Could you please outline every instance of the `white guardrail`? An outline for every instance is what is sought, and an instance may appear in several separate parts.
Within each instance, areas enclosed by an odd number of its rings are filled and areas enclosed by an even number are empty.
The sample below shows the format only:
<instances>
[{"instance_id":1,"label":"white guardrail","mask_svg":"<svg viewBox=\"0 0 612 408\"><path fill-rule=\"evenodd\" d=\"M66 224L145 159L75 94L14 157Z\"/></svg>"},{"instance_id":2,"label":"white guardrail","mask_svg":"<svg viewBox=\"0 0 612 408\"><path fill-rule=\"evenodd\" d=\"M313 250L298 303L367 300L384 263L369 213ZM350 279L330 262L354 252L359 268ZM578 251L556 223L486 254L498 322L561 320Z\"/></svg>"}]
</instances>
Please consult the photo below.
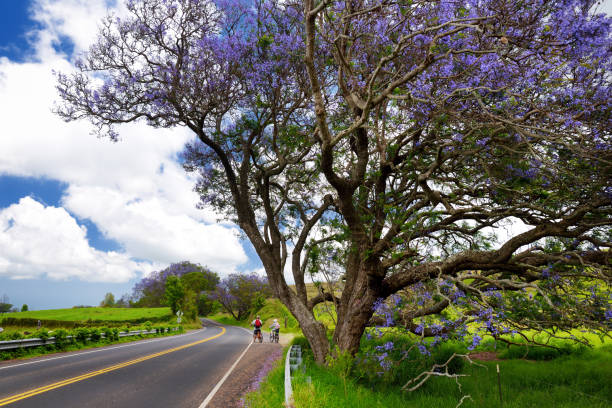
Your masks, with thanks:
<instances>
[{"instance_id":1,"label":"white guardrail","mask_svg":"<svg viewBox=\"0 0 612 408\"><path fill-rule=\"evenodd\" d=\"M302 362L302 355L301 346L297 345L291 345L286 355L285 368L285 407L293 407L292 392L292 386L291 381L292 373L298 369Z\"/></svg>"},{"instance_id":2,"label":"white guardrail","mask_svg":"<svg viewBox=\"0 0 612 408\"><path fill-rule=\"evenodd\" d=\"M20 348L27 347L33 347L47 345L55 343L55 337L50 337L45 340L38 338L30 338L13 340L5 341L0 341L0 350L7 350ZM119 337L123 337L134 336L142 334L155 334L157 330L153 329L149 331L145 330L140 330L125 332L119 332ZM66 341L71 339L75 336L66 336ZM100 338L105 338L105 333L100 333ZM171 329L174 331L179 330L176 328ZM89 336L87 339L88 340L92 339Z\"/></svg>"}]
</instances>

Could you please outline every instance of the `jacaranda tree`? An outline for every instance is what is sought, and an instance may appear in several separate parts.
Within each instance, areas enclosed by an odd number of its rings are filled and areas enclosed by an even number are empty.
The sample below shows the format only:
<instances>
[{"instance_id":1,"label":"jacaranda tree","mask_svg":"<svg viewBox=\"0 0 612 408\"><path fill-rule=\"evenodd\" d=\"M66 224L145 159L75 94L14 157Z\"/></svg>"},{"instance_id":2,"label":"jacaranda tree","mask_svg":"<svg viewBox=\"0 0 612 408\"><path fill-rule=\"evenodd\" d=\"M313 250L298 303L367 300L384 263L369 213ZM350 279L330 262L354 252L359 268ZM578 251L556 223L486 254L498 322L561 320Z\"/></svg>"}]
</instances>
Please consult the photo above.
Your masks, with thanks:
<instances>
[{"instance_id":1,"label":"jacaranda tree","mask_svg":"<svg viewBox=\"0 0 612 408\"><path fill-rule=\"evenodd\" d=\"M213 300L218 301L225 310L229 313L237 320L244 320L251 312L255 312L262 306L266 298L272 295L267 279L256 274L231 274L220 281L208 297Z\"/></svg>"},{"instance_id":2,"label":"jacaranda tree","mask_svg":"<svg viewBox=\"0 0 612 408\"><path fill-rule=\"evenodd\" d=\"M437 1L408 0L288 1L260 0L128 0L129 17L106 19L96 42L71 74L57 74L61 103L56 110L65 120L89 119L97 131L116 140L118 124L142 120L154 127L187 126L197 137L185 153L186 168L201 175L197 188L205 205L211 205L237 223L253 245L264 266L272 289L298 320L320 363L331 351L324 326L314 318L313 306L326 301L334 302L337 317L332 341L342 350L355 353L366 326L382 320L425 336L448 336L472 321L481 322L489 334L497 335L519 321L538 328L562 331L577 326L605 330L612 316L609 293L612 231L611 56L610 18L593 12L593 1L567 0L535 1L477 0ZM333 289L308 298L304 278L310 272L332 274ZM296 284L291 290L283 274L288 265ZM425 325L428 316L439 316L434 325ZM445 310L455 308L451 320Z\"/></svg>"},{"instance_id":3,"label":"jacaranda tree","mask_svg":"<svg viewBox=\"0 0 612 408\"><path fill-rule=\"evenodd\" d=\"M186 290L194 292L196 296L207 296L204 292L212 291L219 281L217 273L206 267L186 261L171 264L166 268L159 271L154 271L150 275L143 278L134 285L131 303L140 307L159 307L165 304L164 299L167 279L171 276L175 276L181 279Z\"/></svg>"}]
</instances>

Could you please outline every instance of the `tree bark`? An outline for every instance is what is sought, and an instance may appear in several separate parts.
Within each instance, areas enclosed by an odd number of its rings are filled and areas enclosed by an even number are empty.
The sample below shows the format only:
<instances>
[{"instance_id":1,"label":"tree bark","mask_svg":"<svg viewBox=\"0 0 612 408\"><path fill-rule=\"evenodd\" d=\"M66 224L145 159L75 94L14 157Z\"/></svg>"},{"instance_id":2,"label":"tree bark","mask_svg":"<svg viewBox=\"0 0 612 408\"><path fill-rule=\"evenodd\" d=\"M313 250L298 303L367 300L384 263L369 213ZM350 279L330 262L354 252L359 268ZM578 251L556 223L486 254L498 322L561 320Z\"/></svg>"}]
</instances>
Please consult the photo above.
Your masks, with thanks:
<instances>
[{"instance_id":1,"label":"tree bark","mask_svg":"<svg viewBox=\"0 0 612 408\"><path fill-rule=\"evenodd\" d=\"M352 290L344 291L337 313L337 323L333 339L335 344L341 352L348 352L353 355L358 352L361 338L373 314L373 309L375 301L380 297L374 280L370 279L365 269L361 269L355 278L355 282L351 282Z\"/></svg>"}]
</instances>

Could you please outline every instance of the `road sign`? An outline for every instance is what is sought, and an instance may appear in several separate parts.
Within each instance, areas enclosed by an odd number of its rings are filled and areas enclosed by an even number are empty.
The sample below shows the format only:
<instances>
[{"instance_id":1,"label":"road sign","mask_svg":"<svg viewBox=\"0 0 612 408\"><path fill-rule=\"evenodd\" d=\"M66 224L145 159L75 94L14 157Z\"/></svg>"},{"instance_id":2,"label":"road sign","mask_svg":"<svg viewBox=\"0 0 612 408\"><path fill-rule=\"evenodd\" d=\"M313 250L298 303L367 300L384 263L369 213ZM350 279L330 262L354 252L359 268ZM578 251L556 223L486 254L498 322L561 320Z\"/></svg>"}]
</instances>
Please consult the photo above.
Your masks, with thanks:
<instances>
[{"instance_id":1,"label":"road sign","mask_svg":"<svg viewBox=\"0 0 612 408\"><path fill-rule=\"evenodd\" d=\"M179 310L176 312L177 318L177 323L181 323L181 318L183 314L183 312Z\"/></svg>"}]
</instances>

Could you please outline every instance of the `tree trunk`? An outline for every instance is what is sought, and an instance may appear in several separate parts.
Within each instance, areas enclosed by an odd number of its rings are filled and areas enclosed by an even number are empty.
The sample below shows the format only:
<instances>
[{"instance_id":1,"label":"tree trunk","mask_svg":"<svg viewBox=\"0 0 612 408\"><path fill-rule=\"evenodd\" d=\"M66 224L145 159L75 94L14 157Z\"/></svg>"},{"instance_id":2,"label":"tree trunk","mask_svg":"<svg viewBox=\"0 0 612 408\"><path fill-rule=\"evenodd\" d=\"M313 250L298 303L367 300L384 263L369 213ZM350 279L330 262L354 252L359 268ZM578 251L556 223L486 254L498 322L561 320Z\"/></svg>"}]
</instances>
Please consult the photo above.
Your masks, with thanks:
<instances>
[{"instance_id":1,"label":"tree trunk","mask_svg":"<svg viewBox=\"0 0 612 408\"><path fill-rule=\"evenodd\" d=\"M349 256L346 272L347 279L337 311L337 323L333 339L340 351L355 354L359 351L360 340L373 314L374 303L380 296L380 283L374 278L370 270L376 268L375 264L371 265L364 261L358 252Z\"/></svg>"},{"instance_id":2,"label":"tree trunk","mask_svg":"<svg viewBox=\"0 0 612 408\"><path fill-rule=\"evenodd\" d=\"M365 295L355 294L351 295L347 305L341 307L341 311L338 315L337 325L334 334L334 342L342 352L348 352L353 355L358 352L361 338L373 314L373 305L377 298L374 294L369 291Z\"/></svg>"},{"instance_id":3,"label":"tree trunk","mask_svg":"<svg viewBox=\"0 0 612 408\"><path fill-rule=\"evenodd\" d=\"M281 300L289 309L298 322L304 335L309 342L314 356L315 361L319 364L325 364L326 358L330 351L330 347L325 326L314 317L314 313L305 306L295 293L289 290L289 292L281 296Z\"/></svg>"}]
</instances>

